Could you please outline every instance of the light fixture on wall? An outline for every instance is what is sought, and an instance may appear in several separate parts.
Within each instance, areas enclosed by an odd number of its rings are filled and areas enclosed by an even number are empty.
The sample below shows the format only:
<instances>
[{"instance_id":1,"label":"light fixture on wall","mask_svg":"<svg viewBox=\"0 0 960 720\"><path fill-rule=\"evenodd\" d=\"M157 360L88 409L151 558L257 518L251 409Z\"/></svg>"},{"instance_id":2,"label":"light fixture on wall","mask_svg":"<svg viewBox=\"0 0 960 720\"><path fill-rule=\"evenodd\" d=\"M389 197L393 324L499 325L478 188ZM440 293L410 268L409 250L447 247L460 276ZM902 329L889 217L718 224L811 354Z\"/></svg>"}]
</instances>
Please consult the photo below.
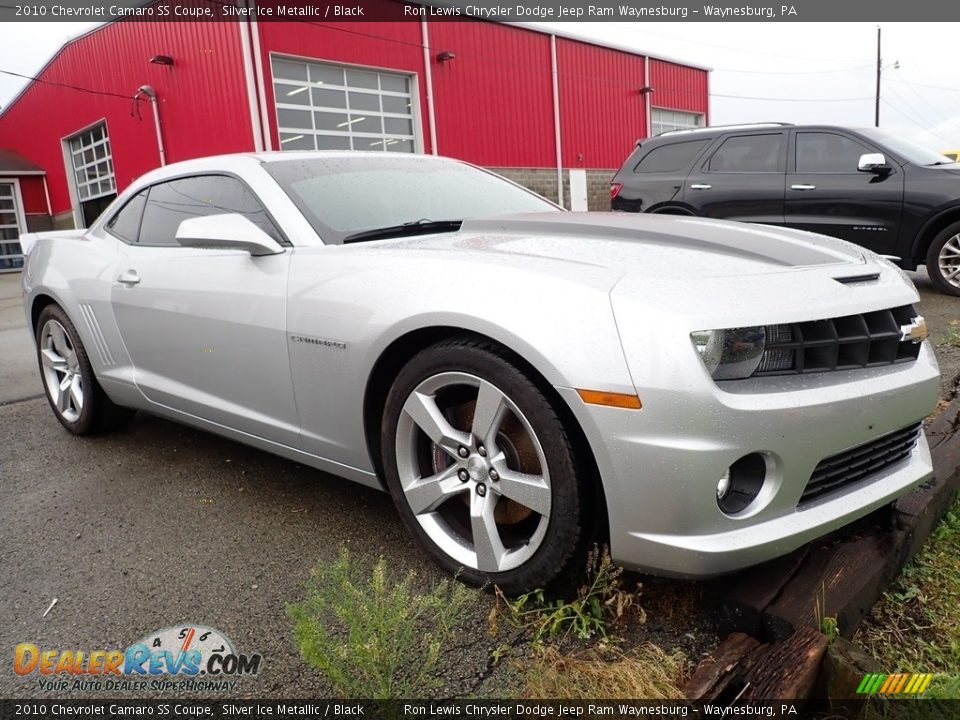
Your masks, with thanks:
<instances>
[{"instance_id":1,"label":"light fixture on wall","mask_svg":"<svg viewBox=\"0 0 960 720\"><path fill-rule=\"evenodd\" d=\"M642 95L650 94L655 92L655 88L651 86L647 85L640 88L638 92Z\"/></svg>"},{"instance_id":2,"label":"light fixture on wall","mask_svg":"<svg viewBox=\"0 0 960 720\"><path fill-rule=\"evenodd\" d=\"M438 62L445 62L453 59L457 56L455 53L448 51L443 51L437 54L436 58Z\"/></svg>"},{"instance_id":3,"label":"light fixture on wall","mask_svg":"<svg viewBox=\"0 0 960 720\"><path fill-rule=\"evenodd\" d=\"M158 54L151 57L149 61L152 64L164 65L166 66L173 67L175 63L174 58L168 55Z\"/></svg>"}]
</instances>

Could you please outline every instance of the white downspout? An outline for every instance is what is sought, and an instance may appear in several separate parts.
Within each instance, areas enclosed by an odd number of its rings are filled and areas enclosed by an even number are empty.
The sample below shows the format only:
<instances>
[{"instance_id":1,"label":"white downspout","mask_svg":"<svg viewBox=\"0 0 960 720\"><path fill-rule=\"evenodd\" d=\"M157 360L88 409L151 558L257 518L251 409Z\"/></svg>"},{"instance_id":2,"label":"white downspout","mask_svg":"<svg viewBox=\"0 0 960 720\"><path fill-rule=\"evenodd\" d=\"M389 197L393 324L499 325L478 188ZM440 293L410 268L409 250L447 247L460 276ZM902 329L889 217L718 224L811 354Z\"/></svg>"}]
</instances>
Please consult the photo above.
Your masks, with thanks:
<instances>
[{"instance_id":1,"label":"white downspout","mask_svg":"<svg viewBox=\"0 0 960 720\"><path fill-rule=\"evenodd\" d=\"M250 24L254 57L255 72L259 97L261 116L264 124L263 133L265 150L272 151L272 133L268 120L270 116L266 103L266 94L258 24L257 19L251 19ZM254 11L253 18L257 17L256 0L250 0L250 5Z\"/></svg>"},{"instance_id":2,"label":"white downspout","mask_svg":"<svg viewBox=\"0 0 960 720\"><path fill-rule=\"evenodd\" d=\"M52 217L52 208L49 191L47 179L45 173L42 177L48 215Z\"/></svg>"},{"instance_id":3,"label":"white downspout","mask_svg":"<svg viewBox=\"0 0 960 720\"><path fill-rule=\"evenodd\" d=\"M645 92L644 95L646 134L646 138L652 137L652 101L650 92ZM649 56L644 56L644 83L646 87L651 87L650 68L650 60Z\"/></svg>"},{"instance_id":4,"label":"white downspout","mask_svg":"<svg viewBox=\"0 0 960 720\"><path fill-rule=\"evenodd\" d=\"M432 61L427 20L421 19L422 40L424 63L424 73L430 140L431 154L438 155L436 124L436 118L434 102L434 92L432 80Z\"/></svg>"},{"instance_id":5,"label":"white downspout","mask_svg":"<svg viewBox=\"0 0 960 720\"><path fill-rule=\"evenodd\" d=\"M556 43L556 36L551 33L550 38L553 103L556 157L558 205L564 206L561 130L558 70Z\"/></svg>"},{"instance_id":6,"label":"white downspout","mask_svg":"<svg viewBox=\"0 0 960 720\"><path fill-rule=\"evenodd\" d=\"M151 104L153 115L160 161L160 167L166 166L166 153L161 129L161 125L156 92L152 86L148 85L142 85L134 96L135 100L139 95L146 95L149 99Z\"/></svg>"},{"instance_id":7,"label":"white downspout","mask_svg":"<svg viewBox=\"0 0 960 720\"><path fill-rule=\"evenodd\" d=\"M254 72L254 64L250 40L250 27L247 19L241 18L238 22L240 34L245 80L248 97L248 106L252 127L254 151L259 152L263 150L263 131L259 112L257 96L258 96ZM246 7L245 1L241 0L241 7Z\"/></svg>"}]
</instances>

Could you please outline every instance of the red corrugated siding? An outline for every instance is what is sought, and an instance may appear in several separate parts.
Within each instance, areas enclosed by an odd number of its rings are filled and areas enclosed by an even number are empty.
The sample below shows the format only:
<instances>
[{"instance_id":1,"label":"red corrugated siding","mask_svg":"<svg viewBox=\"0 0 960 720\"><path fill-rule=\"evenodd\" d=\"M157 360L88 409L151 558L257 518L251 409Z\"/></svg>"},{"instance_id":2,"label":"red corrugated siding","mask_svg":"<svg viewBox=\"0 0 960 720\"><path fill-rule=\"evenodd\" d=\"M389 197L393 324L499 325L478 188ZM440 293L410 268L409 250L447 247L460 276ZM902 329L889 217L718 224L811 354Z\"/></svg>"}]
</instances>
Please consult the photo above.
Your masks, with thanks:
<instances>
[{"instance_id":1,"label":"red corrugated siding","mask_svg":"<svg viewBox=\"0 0 960 720\"><path fill-rule=\"evenodd\" d=\"M558 77L559 81L563 162L566 167L581 168L618 168L635 145L635 141L646 134L646 116L644 99L639 91L646 83L644 75L644 58L610 49L557 37Z\"/></svg>"},{"instance_id":2,"label":"red corrugated siding","mask_svg":"<svg viewBox=\"0 0 960 720\"><path fill-rule=\"evenodd\" d=\"M708 71L702 70L664 61L651 59L651 83L655 90L652 99L653 106L658 107L704 113L708 112Z\"/></svg>"},{"instance_id":3,"label":"red corrugated siding","mask_svg":"<svg viewBox=\"0 0 960 720\"><path fill-rule=\"evenodd\" d=\"M428 25L433 56L442 51L455 52L456 59L441 63L434 61L433 70L439 153L482 165L498 167L548 167L555 164L552 88L549 36L496 23L478 22L434 22Z\"/></svg>"},{"instance_id":4,"label":"red corrugated siding","mask_svg":"<svg viewBox=\"0 0 960 720\"><path fill-rule=\"evenodd\" d=\"M140 118L131 115L133 95L142 84L152 85L158 93L168 160L172 162L206 155L251 150L253 146L251 122L247 102L238 23L133 22L125 21L110 24L68 45L42 73L41 80L75 85L127 96L110 98L35 82L0 118L0 146L11 147L46 170L54 213L70 210L61 139L105 118L111 141L118 186L121 190L136 177L160 165L150 104L140 103ZM154 54L171 55L177 64L172 68L148 63Z\"/></svg>"},{"instance_id":5,"label":"red corrugated siding","mask_svg":"<svg viewBox=\"0 0 960 720\"><path fill-rule=\"evenodd\" d=\"M22 176L19 179L25 214L47 214L47 210L46 197L44 189L42 177L34 176Z\"/></svg>"},{"instance_id":6,"label":"red corrugated siding","mask_svg":"<svg viewBox=\"0 0 960 720\"><path fill-rule=\"evenodd\" d=\"M421 128L426 152L430 152L420 25L418 21L408 22L340 22L328 24L272 21L259 23L261 48L269 122L274 150L279 146L270 63L270 53L396 70L417 75L421 106Z\"/></svg>"}]
</instances>

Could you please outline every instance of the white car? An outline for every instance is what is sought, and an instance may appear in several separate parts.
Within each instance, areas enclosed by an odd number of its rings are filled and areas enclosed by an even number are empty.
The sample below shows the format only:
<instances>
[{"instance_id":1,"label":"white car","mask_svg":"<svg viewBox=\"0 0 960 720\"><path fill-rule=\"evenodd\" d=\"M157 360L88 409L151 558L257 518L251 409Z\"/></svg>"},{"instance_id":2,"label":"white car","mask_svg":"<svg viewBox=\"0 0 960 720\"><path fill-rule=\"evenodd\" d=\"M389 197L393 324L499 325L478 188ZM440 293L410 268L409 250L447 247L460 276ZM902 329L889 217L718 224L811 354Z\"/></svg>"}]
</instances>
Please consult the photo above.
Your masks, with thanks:
<instances>
[{"instance_id":1,"label":"white car","mask_svg":"<svg viewBox=\"0 0 960 720\"><path fill-rule=\"evenodd\" d=\"M920 423L937 402L938 372L912 284L890 262L851 244L807 233L701 219L564 211L510 182L465 163L434 157L343 152L256 154L208 158L168 166L136 180L87 231L25 235L24 300L50 404L62 426L79 435L117 426L138 409L190 424L391 493L406 526L441 565L473 583L493 582L512 592L541 586L579 566L581 555L592 541L608 541L614 561L643 572L692 577L727 572L784 554L903 495L932 474L929 451Z\"/></svg>"}]
</instances>

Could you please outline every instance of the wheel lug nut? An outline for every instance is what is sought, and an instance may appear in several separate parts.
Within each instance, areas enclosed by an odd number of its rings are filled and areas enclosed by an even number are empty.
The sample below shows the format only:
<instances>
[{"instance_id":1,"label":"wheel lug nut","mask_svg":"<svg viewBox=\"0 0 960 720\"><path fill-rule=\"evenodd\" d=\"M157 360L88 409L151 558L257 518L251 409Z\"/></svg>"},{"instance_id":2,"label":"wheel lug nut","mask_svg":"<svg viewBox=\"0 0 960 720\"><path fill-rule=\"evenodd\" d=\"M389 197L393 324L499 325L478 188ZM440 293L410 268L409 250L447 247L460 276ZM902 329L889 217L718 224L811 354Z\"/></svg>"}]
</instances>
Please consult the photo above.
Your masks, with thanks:
<instances>
[{"instance_id":1,"label":"wheel lug nut","mask_svg":"<svg viewBox=\"0 0 960 720\"><path fill-rule=\"evenodd\" d=\"M478 445L478 451L479 455L485 457L487 453L486 454L486 450L484 446L480 445L479 447Z\"/></svg>"},{"instance_id":2,"label":"wheel lug nut","mask_svg":"<svg viewBox=\"0 0 960 720\"><path fill-rule=\"evenodd\" d=\"M491 481L495 482L499 480L499 476L498 472L494 469L490 469L488 475Z\"/></svg>"},{"instance_id":3,"label":"wheel lug nut","mask_svg":"<svg viewBox=\"0 0 960 720\"><path fill-rule=\"evenodd\" d=\"M467 482L469 479L469 475L466 469L462 469L458 471L458 478L463 482Z\"/></svg>"},{"instance_id":4,"label":"wheel lug nut","mask_svg":"<svg viewBox=\"0 0 960 720\"><path fill-rule=\"evenodd\" d=\"M469 455L469 451L466 447L462 446L460 446L458 450L458 452L459 456L465 458Z\"/></svg>"},{"instance_id":5,"label":"wheel lug nut","mask_svg":"<svg viewBox=\"0 0 960 720\"><path fill-rule=\"evenodd\" d=\"M486 492L486 486L483 484L478 484L476 487L476 491L479 496L485 496Z\"/></svg>"}]
</instances>

